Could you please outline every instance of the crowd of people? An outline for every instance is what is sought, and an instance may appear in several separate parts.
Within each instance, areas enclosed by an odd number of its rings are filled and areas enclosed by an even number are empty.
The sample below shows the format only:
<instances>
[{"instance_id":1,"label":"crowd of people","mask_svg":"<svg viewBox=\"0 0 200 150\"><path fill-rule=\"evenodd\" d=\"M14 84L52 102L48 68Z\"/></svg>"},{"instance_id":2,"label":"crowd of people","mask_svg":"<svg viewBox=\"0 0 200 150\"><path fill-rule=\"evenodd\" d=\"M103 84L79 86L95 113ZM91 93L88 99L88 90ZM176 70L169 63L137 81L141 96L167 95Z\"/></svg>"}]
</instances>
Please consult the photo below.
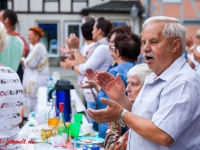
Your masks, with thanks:
<instances>
[{"instance_id":1,"label":"crowd of people","mask_svg":"<svg viewBox=\"0 0 200 150\"><path fill-rule=\"evenodd\" d=\"M49 72L48 53L45 46L40 42L40 39L44 34L41 28L34 26L29 29L28 38L30 46L29 47L25 40L15 31L15 27L17 22L17 15L14 11L10 10L1 10L0 15L0 75L0 80L1 92L0 103L1 107L0 110L1 118L0 137L1 141L0 145L0 149L7 149L12 150L17 149L21 149L20 144L7 144L6 141L9 140L19 140L17 136L19 132L22 125L22 120L27 117L30 112L35 110L37 103L37 96L38 88L42 86L47 86L47 82L49 77Z\"/></svg>"},{"instance_id":2,"label":"crowd of people","mask_svg":"<svg viewBox=\"0 0 200 150\"><path fill-rule=\"evenodd\" d=\"M88 121L93 124L94 130L98 131L100 137L105 139L104 147L106 150L135 149L143 149L162 150L169 149L173 150L188 149L199 149L200 137L200 90L200 46L198 42L200 38L200 30L198 30L196 36L197 42L190 37L186 39L186 28L175 18L163 16L157 16L148 18L143 25L143 30L140 35L133 33L131 27L126 25L120 26L114 28L111 22L103 17L96 19L88 16L83 18L81 28L83 38L85 43L82 46L78 37L72 32L66 40L66 46L59 49L61 53L71 55L67 59L61 60L60 65L63 69L71 69L76 72L79 77L78 82L79 86L83 89L84 100L86 105ZM4 139L16 139L20 129L19 125L23 117L27 117L30 112L35 110L37 102L37 96L38 88L42 86L47 86L49 74L49 68L48 53L44 45L40 41L44 34L41 28L34 26L29 28L28 35L29 48L27 48L27 42L15 32L15 28L17 21L17 16L15 12L11 10L2 10L0 13L0 79L1 93L0 110L2 126L0 128L0 136L2 142ZM0 142L0 149L20 149L20 145L16 144L7 144ZM183 56L187 51L187 57Z\"/></svg>"}]
</instances>

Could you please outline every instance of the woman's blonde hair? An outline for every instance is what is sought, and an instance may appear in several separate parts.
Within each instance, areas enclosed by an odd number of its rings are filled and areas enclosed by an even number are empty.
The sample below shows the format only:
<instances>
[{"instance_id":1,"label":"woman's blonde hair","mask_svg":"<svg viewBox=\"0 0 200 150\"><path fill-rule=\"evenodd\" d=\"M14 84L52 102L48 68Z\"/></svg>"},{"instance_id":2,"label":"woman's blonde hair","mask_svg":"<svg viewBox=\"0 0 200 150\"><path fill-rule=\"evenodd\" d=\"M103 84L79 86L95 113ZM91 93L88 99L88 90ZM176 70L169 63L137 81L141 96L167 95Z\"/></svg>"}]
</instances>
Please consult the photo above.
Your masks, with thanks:
<instances>
[{"instance_id":1,"label":"woman's blonde hair","mask_svg":"<svg viewBox=\"0 0 200 150\"><path fill-rule=\"evenodd\" d=\"M3 23L1 21L0 24L0 52L2 52L5 48L7 44L7 36L6 29Z\"/></svg>"}]
</instances>

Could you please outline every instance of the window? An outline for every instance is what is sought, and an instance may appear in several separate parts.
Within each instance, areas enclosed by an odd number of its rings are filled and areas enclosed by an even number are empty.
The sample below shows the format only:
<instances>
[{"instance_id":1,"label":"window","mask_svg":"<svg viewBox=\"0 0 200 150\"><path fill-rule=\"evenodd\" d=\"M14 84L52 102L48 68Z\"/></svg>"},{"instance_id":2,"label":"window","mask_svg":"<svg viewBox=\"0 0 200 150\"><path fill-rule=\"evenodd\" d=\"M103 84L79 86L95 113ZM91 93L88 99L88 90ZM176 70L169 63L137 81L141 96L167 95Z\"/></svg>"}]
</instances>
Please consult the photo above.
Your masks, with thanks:
<instances>
[{"instance_id":1,"label":"window","mask_svg":"<svg viewBox=\"0 0 200 150\"><path fill-rule=\"evenodd\" d=\"M68 38L71 33L75 33L77 37L79 37L81 45L82 47L83 42L82 37L81 28L80 30L81 23L77 22L66 22L65 25L65 33L64 37L67 38Z\"/></svg>"},{"instance_id":2,"label":"window","mask_svg":"<svg viewBox=\"0 0 200 150\"><path fill-rule=\"evenodd\" d=\"M58 32L58 23L38 23L38 27L42 28L45 34L44 37L42 37L40 41L44 44L47 49L48 53L49 53L49 57L57 57L59 56L58 47L59 43L58 45L59 38L57 37L59 37Z\"/></svg>"},{"instance_id":3,"label":"window","mask_svg":"<svg viewBox=\"0 0 200 150\"><path fill-rule=\"evenodd\" d=\"M127 21L121 21L115 20L117 21L110 21L112 22L114 27L125 25L129 25L129 22Z\"/></svg>"}]
</instances>

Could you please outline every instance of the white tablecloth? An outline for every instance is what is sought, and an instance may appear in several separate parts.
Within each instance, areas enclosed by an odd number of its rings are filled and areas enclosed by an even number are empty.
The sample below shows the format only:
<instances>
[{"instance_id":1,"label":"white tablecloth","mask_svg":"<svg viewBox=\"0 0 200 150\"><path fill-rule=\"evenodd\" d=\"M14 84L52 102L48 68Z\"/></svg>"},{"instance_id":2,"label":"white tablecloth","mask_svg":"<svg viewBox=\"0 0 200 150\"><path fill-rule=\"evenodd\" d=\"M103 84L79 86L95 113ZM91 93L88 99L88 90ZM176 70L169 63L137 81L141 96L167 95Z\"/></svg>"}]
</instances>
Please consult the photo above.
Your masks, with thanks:
<instances>
[{"instance_id":1,"label":"white tablecloth","mask_svg":"<svg viewBox=\"0 0 200 150\"><path fill-rule=\"evenodd\" d=\"M27 144L21 144L21 145L23 149L24 150L34 150L35 148L34 149L34 144L29 144L28 145L28 141L35 136L33 130L36 127L29 126L29 122L27 122L22 128L18 135L19 139L19 140L24 139L26 139L27 143ZM76 92L75 90L70 90L71 98L71 100L75 100L76 106L76 112L85 112L86 110L86 109ZM39 96L38 95L39 99L38 101L42 102L39 104L45 103L44 99L46 99L46 96L43 96L40 95L42 92L43 94L44 95L46 89L45 88L41 88L39 94L38 92ZM47 149L52 150L62 150L62 148L56 148L58 149L54 148L48 144L47 145ZM47 111L48 114L49 109L50 111L51 106L45 106L45 108L43 104L43 109ZM83 122L84 123L88 123L88 122L85 116L84 115L82 123ZM39 101L42 100L43 102ZM46 148L44 149L46 150ZM66 148L64 149L66 150Z\"/></svg>"}]
</instances>

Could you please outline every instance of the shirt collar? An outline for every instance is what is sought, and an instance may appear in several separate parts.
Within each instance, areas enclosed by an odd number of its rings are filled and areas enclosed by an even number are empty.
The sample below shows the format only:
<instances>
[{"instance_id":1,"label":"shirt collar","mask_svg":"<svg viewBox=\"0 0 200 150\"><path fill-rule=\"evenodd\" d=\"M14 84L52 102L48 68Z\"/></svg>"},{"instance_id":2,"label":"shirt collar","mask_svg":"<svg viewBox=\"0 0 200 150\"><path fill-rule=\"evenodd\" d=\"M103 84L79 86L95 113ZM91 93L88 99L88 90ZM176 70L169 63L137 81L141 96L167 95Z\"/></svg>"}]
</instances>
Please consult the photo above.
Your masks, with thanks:
<instances>
[{"instance_id":1,"label":"shirt collar","mask_svg":"<svg viewBox=\"0 0 200 150\"><path fill-rule=\"evenodd\" d=\"M153 73L146 78L148 84L149 83L153 83L155 80L160 79L166 81L170 80L172 76L174 76L175 73L178 73L176 72L182 68L182 67L186 62L185 58L182 56L181 56L173 62L161 75L157 77L158 76L154 73Z\"/></svg>"}]
</instances>

